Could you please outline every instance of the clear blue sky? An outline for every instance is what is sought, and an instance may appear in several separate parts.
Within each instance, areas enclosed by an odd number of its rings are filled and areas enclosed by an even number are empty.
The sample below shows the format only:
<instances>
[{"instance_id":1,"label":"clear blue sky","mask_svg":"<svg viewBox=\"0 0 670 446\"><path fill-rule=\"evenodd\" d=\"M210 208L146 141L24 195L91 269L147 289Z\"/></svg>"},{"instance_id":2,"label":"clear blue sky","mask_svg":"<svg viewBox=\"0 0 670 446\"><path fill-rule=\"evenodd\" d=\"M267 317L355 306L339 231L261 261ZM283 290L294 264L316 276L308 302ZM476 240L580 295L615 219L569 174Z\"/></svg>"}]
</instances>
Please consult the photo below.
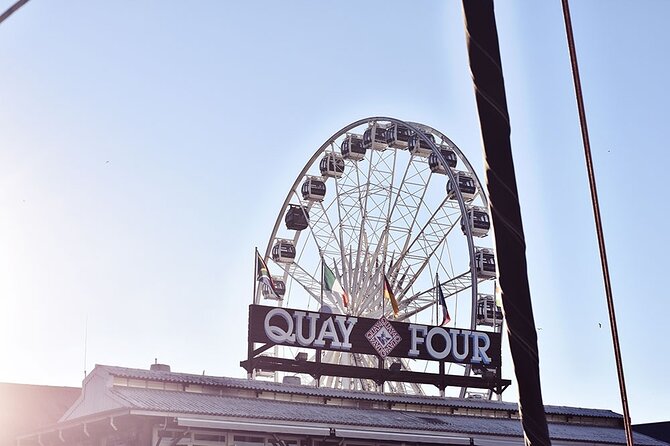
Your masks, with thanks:
<instances>
[{"instance_id":1,"label":"clear blue sky","mask_svg":"<svg viewBox=\"0 0 670 446\"><path fill-rule=\"evenodd\" d=\"M146 368L156 357L179 371L244 377L239 361L245 356L247 306L251 302L254 246L265 246L286 191L311 154L338 128L365 116L384 115L428 124L447 134L482 172L480 137L467 59L460 3L455 1L127 2L32 0L0 27L0 381L79 386L84 373L84 328L88 319L87 370L97 363ZM559 1L506 1L498 1L497 18L512 126L512 139L528 248L529 271L539 340L544 401L549 404L604 408L621 411L582 148ZM633 422L670 420L670 391L664 383L670 364L665 322L670 316L666 258L670 247L667 229L668 104L669 2L572 1L572 11L585 93ZM509 389L504 399L515 400L515 390ZM514 376L508 360L504 376ZM1 0L2 11L14 2Z\"/></svg>"}]
</instances>

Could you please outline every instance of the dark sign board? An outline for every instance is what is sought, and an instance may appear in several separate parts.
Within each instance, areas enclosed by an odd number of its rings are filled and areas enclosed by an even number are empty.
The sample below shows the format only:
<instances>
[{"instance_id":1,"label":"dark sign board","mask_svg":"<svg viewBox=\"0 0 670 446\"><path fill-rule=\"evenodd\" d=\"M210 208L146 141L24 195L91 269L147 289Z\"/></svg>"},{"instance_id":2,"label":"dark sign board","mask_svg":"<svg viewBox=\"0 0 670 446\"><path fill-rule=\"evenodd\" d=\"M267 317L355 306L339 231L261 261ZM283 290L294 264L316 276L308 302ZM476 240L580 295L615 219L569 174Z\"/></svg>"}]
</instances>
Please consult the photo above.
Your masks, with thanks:
<instances>
[{"instance_id":1,"label":"dark sign board","mask_svg":"<svg viewBox=\"0 0 670 446\"><path fill-rule=\"evenodd\" d=\"M374 355L460 363L492 367L500 367L501 335L498 333L406 323L383 319L373 319L344 315L256 305L250 305L249 328L249 342L327 350L331 350Z\"/></svg>"}]
</instances>

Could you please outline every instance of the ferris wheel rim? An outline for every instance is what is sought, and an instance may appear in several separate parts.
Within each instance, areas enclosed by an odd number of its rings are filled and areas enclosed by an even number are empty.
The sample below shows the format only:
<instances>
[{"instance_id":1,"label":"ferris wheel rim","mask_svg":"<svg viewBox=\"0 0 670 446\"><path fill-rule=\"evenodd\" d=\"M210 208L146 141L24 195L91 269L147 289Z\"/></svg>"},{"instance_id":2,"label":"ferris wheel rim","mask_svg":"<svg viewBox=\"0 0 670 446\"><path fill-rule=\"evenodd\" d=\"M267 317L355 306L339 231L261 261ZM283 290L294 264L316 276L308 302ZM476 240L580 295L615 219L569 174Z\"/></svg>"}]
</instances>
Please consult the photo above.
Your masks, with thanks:
<instances>
[{"instance_id":1,"label":"ferris wheel rim","mask_svg":"<svg viewBox=\"0 0 670 446\"><path fill-rule=\"evenodd\" d=\"M297 176L288 193L281 207L271 233L265 252L264 258L266 261L269 257L284 214L291 201L292 195L297 189L309 170L323 153L339 138L351 130L362 125L381 121L406 126L431 148L432 153L436 155L443 165L448 165L436 143L425 136L425 128L435 133L442 139L448 142L450 148L454 150L464 164L476 183L480 198L484 201L485 206L488 207L488 201L478 177L472 166L460 149L452 140L434 127L410 121L404 121L400 119L386 116L372 116L359 119L343 127L331 135L314 153ZM471 278L472 308L476 305L478 283L475 262L475 246L470 227L465 225L469 256L469 267ZM467 206L460 190L457 186L454 191L456 196L462 219L467 215ZM456 180L452 169L446 168L446 176L456 185ZM476 325L474 313L470 322L470 328L474 329ZM254 303L258 304L259 296L254 295ZM299 233L294 237L299 238Z\"/></svg>"},{"instance_id":2,"label":"ferris wheel rim","mask_svg":"<svg viewBox=\"0 0 670 446\"><path fill-rule=\"evenodd\" d=\"M351 130L366 124L371 125L379 123L387 123L405 126L426 144L445 167L448 164L436 143L426 136L426 131L437 136L451 148L463 163L474 181L478 192L477 196L483 201L484 205L488 208L488 200L478 176L469 161L455 143L441 132L431 126L384 116L374 116L357 120L343 127L336 132L321 145L310 158L296 177L282 205L270 235L264 256L266 260L270 257L274 242L278 239L277 235L284 215L294 197L298 195L298 201L301 202L298 192L301 183L306 177L310 169L317 163L319 158L330 148L335 146L338 139L346 135ZM472 329L476 329L476 324L474 311L477 300L478 280L475 262L475 247L470 225L465 225L464 230L468 246L469 262L469 271L471 278L472 301L471 306L472 314L470 325ZM469 208L458 186L454 191L461 218L465 218ZM454 184L458 184L452 168L446 168L445 176ZM253 303L257 304L260 299L260 294L255 294ZM294 237L296 241L300 236L300 231L297 231Z\"/></svg>"},{"instance_id":3,"label":"ferris wheel rim","mask_svg":"<svg viewBox=\"0 0 670 446\"><path fill-rule=\"evenodd\" d=\"M309 169L318 158L336 139L350 130L366 123L381 121L385 121L406 126L414 132L426 143L430 146L432 151L439 157L441 162L445 161L436 144L424 135L423 129L427 129L439 135L443 140L448 141L450 148L453 148L459 157L464 163L476 182L479 190L482 190L482 184L476 172L469 161L457 145L448 137L434 127L410 121L405 121L395 118L384 116L371 116L373 117L362 118L343 127L335 133L322 144L307 162L296 178L290 190L296 190L296 188ZM275 222L271 235L276 234L281 222L281 213ZM280 210L285 210L290 201L290 191ZM481 198L484 202L484 205L488 207L488 199L486 194L480 193ZM266 248L265 255L265 259L270 256L271 244ZM454 181L453 173L447 168L447 174L450 180ZM456 192L459 197L459 204L464 201L457 187Z\"/></svg>"}]
</instances>

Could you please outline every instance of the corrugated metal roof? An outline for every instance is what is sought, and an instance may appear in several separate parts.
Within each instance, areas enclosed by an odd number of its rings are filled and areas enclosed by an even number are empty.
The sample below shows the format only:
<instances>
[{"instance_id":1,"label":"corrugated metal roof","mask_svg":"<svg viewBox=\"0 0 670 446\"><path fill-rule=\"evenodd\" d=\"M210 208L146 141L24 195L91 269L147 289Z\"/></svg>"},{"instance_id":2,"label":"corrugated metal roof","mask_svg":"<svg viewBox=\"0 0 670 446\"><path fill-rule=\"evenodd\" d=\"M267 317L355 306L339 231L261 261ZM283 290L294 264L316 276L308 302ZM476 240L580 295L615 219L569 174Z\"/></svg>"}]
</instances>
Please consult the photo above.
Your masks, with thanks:
<instances>
[{"instance_id":1,"label":"corrugated metal roof","mask_svg":"<svg viewBox=\"0 0 670 446\"><path fill-rule=\"evenodd\" d=\"M116 387L110 391L128 403L128 408L163 413L213 416L259 420L272 420L284 423L291 422L316 423L330 427L351 426L370 428L467 434L494 435L517 437L522 437L520 420L468 416L446 415L378 409L365 409L336 406L247 398L147 389ZM557 440L592 442L595 438L600 443L625 444L624 430L620 428L568 424L550 423L549 428L552 439ZM644 446L668 446L664 443L641 435L635 435L635 443Z\"/></svg>"},{"instance_id":2,"label":"corrugated metal roof","mask_svg":"<svg viewBox=\"0 0 670 446\"><path fill-rule=\"evenodd\" d=\"M270 392L289 393L312 396L410 404L418 404L465 408L491 409L517 411L518 404L507 402L453 398L445 398L430 396L421 396L385 394L374 392L356 391L298 385L294 385L256 380L225 377L219 377L172 372L154 371L113 366L98 366L114 376L136 379L150 380L188 384L194 384ZM609 418L622 418L621 414L608 410L546 405L545 410L547 414Z\"/></svg>"}]
</instances>

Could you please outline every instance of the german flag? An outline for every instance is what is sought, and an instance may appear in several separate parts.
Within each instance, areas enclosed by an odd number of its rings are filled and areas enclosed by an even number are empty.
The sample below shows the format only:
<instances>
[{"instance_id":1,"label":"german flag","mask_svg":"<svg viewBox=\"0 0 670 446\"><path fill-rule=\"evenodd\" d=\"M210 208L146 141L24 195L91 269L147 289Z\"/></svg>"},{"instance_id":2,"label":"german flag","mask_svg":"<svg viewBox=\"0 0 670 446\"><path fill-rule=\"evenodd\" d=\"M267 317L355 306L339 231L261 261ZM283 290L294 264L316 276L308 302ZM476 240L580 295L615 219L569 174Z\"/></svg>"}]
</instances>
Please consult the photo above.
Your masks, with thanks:
<instances>
[{"instance_id":1,"label":"german flag","mask_svg":"<svg viewBox=\"0 0 670 446\"><path fill-rule=\"evenodd\" d=\"M384 275L384 283L383 292L384 298L389 300L391 304L393 311L394 317L397 317L399 313L399 309L398 304L393 292L390 284L385 274Z\"/></svg>"}]
</instances>

